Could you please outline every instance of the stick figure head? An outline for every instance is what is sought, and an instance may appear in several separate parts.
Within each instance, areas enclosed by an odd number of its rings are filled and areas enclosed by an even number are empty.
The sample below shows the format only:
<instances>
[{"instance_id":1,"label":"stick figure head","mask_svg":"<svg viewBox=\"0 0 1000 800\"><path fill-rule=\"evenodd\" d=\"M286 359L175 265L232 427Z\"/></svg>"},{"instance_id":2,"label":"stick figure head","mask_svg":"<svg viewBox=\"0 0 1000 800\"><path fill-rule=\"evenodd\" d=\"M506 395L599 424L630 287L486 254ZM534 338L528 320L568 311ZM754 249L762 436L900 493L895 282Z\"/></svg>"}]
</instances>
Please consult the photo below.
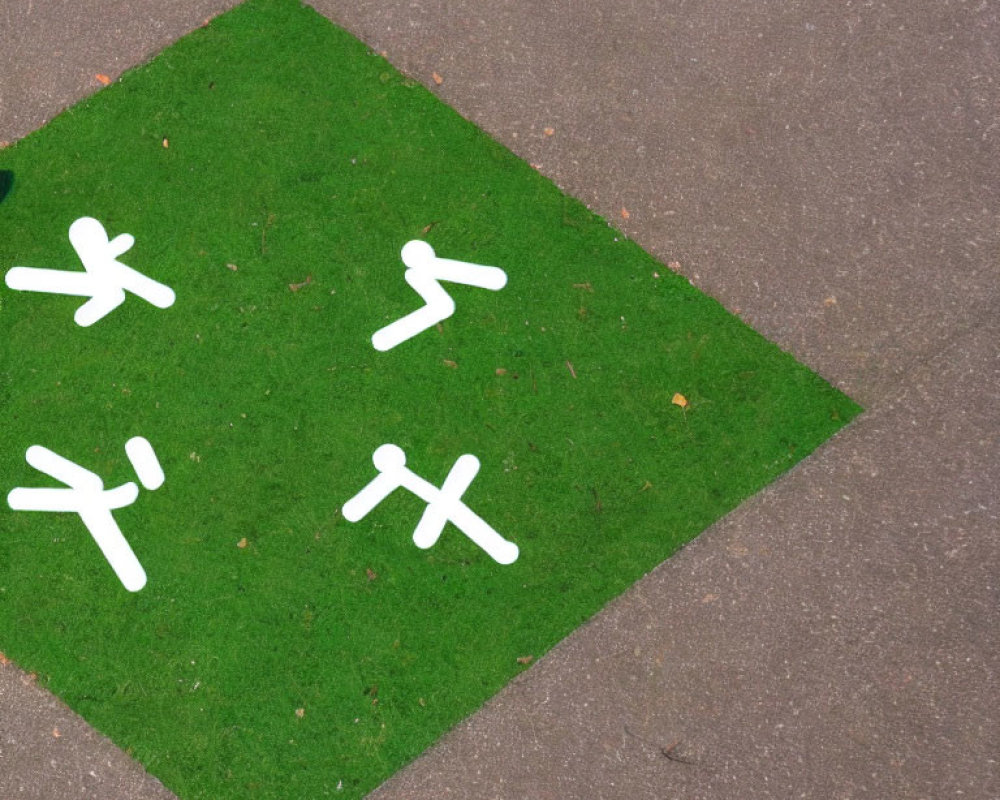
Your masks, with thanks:
<instances>
[{"instance_id":1,"label":"stick figure head","mask_svg":"<svg viewBox=\"0 0 1000 800\"><path fill-rule=\"evenodd\" d=\"M395 472L401 470L405 465L406 459L404 451L399 447L391 443L387 443L377 448L374 452L372 458L373 464L379 472Z\"/></svg>"},{"instance_id":2,"label":"stick figure head","mask_svg":"<svg viewBox=\"0 0 1000 800\"><path fill-rule=\"evenodd\" d=\"M427 268L432 264L435 258L435 251L431 245L421 240L411 240L405 244L401 250L401 258L404 264L409 268L414 269Z\"/></svg>"}]
</instances>

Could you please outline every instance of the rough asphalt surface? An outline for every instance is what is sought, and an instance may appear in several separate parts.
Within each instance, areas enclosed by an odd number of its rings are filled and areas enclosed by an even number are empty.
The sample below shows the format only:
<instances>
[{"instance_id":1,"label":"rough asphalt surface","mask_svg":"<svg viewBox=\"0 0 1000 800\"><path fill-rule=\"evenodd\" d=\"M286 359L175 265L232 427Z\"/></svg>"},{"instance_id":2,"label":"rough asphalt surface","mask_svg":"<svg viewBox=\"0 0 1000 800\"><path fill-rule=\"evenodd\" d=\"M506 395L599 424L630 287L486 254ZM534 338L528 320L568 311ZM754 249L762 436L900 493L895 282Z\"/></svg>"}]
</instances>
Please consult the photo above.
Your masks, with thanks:
<instances>
[{"instance_id":1,"label":"rough asphalt surface","mask_svg":"<svg viewBox=\"0 0 1000 800\"><path fill-rule=\"evenodd\" d=\"M374 795L379 800L458 798L657 800L661 798L999 798L1000 719L1000 489L1000 4L993 0L731 2L727 0L576 0L566 4L522 0L316 0L315 7L366 42L659 257L867 407L867 412L817 453L724 519L635 586ZM0 4L0 140L15 140L99 86L94 74L116 75L153 54L235 0L11 0ZM171 794L10 663L0 665L0 799L170 800Z\"/></svg>"}]
</instances>

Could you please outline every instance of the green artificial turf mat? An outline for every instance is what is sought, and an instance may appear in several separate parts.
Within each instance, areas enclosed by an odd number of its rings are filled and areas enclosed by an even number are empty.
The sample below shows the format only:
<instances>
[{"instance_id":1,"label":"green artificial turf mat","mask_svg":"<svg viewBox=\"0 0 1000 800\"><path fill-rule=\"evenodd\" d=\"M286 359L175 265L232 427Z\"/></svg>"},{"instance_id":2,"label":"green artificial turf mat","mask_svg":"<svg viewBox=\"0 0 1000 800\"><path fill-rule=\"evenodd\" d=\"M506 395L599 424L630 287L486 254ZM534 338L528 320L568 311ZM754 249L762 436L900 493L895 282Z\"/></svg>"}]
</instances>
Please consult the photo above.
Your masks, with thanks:
<instances>
[{"instance_id":1,"label":"green artificial turf mat","mask_svg":"<svg viewBox=\"0 0 1000 800\"><path fill-rule=\"evenodd\" d=\"M722 515L805 456L860 411L855 404L647 254L342 30L293 0L251 0L197 31L1 154L0 272L19 266L82 271L67 235L71 222L88 216L136 242L120 260L176 291L176 303L162 310L134 295L89 328L73 322L84 298L0 288L0 391L5 412L0 438L0 496L17 487L59 487L25 460L29 446L41 445L97 474L109 489L137 479L123 446L133 435L147 438L163 467L166 483L112 514L149 577L142 591L126 592L77 514L0 509L0 648L185 799L359 797L409 761L610 600ZM475 454L483 466L461 499L521 552L514 564L500 566L449 522L435 546L421 551L410 538L427 504L402 487L354 524L340 508L376 476L372 453L385 442L401 446L413 471L439 488L460 454ZM411 239L427 239L439 256L503 268L509 281L500 291L446 283L455 314L385 353L372 348L371 334L424 304L405 280L399 248Z\"/></svg>"}]
</instances>

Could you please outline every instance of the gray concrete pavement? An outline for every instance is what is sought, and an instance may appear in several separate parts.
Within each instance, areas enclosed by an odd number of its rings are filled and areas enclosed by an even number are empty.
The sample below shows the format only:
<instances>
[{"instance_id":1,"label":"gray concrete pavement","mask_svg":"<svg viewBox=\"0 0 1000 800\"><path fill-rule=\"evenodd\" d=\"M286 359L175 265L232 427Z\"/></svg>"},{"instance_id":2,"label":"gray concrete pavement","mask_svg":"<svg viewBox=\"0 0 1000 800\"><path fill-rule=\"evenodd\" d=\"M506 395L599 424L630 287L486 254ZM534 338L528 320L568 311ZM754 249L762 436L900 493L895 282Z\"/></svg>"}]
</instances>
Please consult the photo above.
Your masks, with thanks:
<instances>
[{"instance_id":1,"label":"gray concrete pavement","mask_svg":"<svg viewBox=\"0 0 1000 800\"><path fill-rule=\"evenodd\" d=\"M552 3L421 0L317 0L313 5L360 37L660 257L868 407L866 414L824 448L665 563L375 794L380 798L898 798L1000 798L998 695L1000 583L997 439L1000 432L1000 280L1000 7L995 2L827 3L639 1ZM113 76L232 2L200 0L75 3L37 0L0 7L0 141L23 135L95 85L97 71ZM165 797L156 783L8 665L0 668L0 797ZM87 788L90 771L104 777L100 791Z\"/></svg>"}]
</instances>

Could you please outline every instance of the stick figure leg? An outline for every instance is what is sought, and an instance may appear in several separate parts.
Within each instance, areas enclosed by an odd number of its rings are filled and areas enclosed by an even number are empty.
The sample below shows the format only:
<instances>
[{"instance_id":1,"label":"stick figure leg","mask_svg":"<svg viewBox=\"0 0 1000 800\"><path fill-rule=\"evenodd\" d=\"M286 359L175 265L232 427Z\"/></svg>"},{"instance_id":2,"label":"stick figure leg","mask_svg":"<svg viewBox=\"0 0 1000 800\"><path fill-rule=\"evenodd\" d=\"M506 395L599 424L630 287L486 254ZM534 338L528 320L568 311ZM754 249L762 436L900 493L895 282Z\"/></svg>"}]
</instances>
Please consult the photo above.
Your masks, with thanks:
<instances>
[{"instance_id":1,"label":"stick figure leg","mask_svg":"<svg viewBox=\"0 0 1000 800\"><path fill-rule=\"evenodd\" d=\"M407 282L424 300L426 305L375 332L371 338L373 346L380 351L387 351L451 316L455 310L455 303L448 293L441 287L437 280L423 269L424 268L407 268L404 277Z\"/></svg>"},{"instance_id":2,"label":"stick figure leg","mask_svg":"<svg viewBox=\"0 0 1000 800\"><path fill-rule=\"evenodd\" d=\"M88 507L79 511L81 518L115 573L128 591L136 592L142 589L147 581L147 576L129 544L121 532L110 510L103 506L99 506L100 499L96 497ZM135 484L127 484L137 491Z\"/></svg>"},{"instance_id":3,"label":"stick figure leg","mask_svg":"<svg viewBox=\"0 0 1000 800\"><path fill-rule=\"evenodd\" d=\"M461 498L479 471L480 462L474 455L466 454L458 458L446 478L437 496L426 508L413 534L413 543L422 549L428 549L435 544L455 507L461 503Z\"/></svg>"},{"instance_id":4,"label":"stick figure leg","mask_svg":"<svg viewBox=\"0 0 1000 800\"><path fill-rule=\"evenodd\" d=\"M88 327L101 319L123 303L126 298L124 291L114 288L98 289L96 294L88 301L78 308L74 315L75 322L82 327Z\"/></svg>"}]
</instances>

